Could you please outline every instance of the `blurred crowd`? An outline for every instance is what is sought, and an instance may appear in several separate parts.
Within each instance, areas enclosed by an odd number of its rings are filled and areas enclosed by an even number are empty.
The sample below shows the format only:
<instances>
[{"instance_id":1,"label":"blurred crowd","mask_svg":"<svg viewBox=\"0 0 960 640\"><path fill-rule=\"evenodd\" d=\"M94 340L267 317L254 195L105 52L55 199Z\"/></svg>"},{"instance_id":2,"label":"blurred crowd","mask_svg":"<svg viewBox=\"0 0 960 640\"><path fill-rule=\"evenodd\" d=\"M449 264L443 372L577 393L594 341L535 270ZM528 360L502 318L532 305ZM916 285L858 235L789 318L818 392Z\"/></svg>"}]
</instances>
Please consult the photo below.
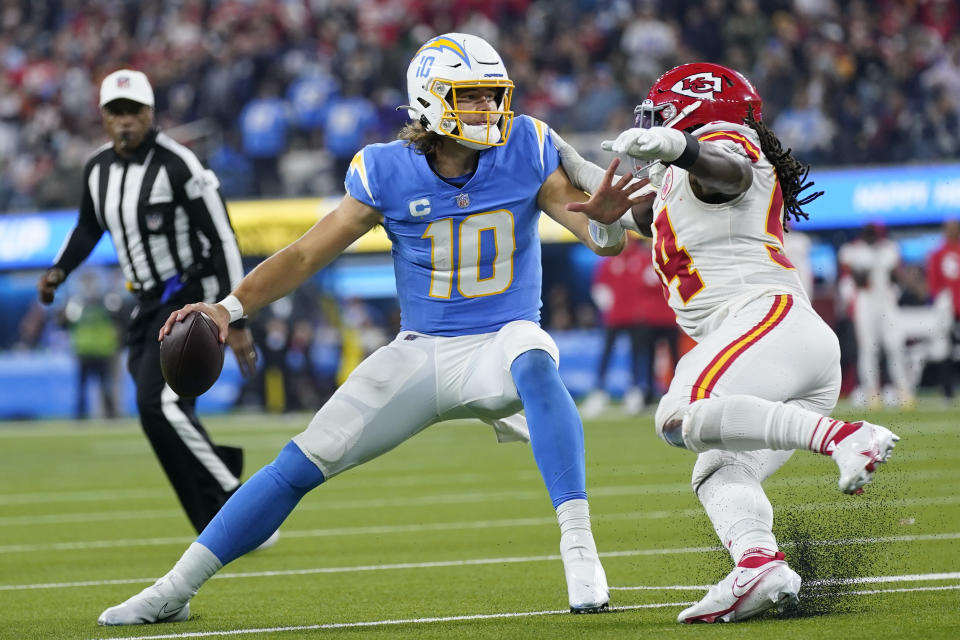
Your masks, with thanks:
<instances>
[{"instance_id":1,"label":"blurred crowd","mask_svg":"<svg viewBox=\"0 0 960 640\"><path fill-rule=\"evenodd\" d=\"M342 175L355 150L367 142L392 138L406 116L394 109L405 102L405 66L418 45L435 34L453 30L474 33L491 41L503 55L516 87L514 110L539 117L561 132L613 131L630 125L633 110L657 74L677 64L697 60L717 61L746 72L765 98L764 117L801 160L821 165L955 159L960 149L960 4L953 0L713 0L694 3L641 0L0 0L0 212L77 206L81 167L87 155L103 141L95 91L104 75L122 66L148 73L156 91L158 124L194 148L219 175L226 197L321 195L341 191Z\"/></svg>"},{"instance_id":2,"label":"blurred crowd","mask_svg":"<svg viewBox=\"0 0 960 640\"><path fill-rule=\"evenodd\" d=\"M192 147L217 174L227 198L336 194L351 156L365 143L391 139L406 119L405 66L418 45L439 32L462 31L484 36L501 52L516 86L514 110L538 117L563 133L606 134L632 125L632 111L656 76L673 65L698 60L716 61L746 72L765 98L764 118L799 159L817 165L954 161L960 153L960 3L952 0L706 0L697 3L633 0L0 0L0 213L73 207L79 202L83 161L104 139L97 106L97 88L103 76L122 66L144 70L154 84L157 125ZM398 330L396 300L333 300L319 283L261 313L252 325L263 365L238 402L282 411L315 406L335 388L342 374ZM93 298L80 288L53 322L36 306L20 318L16 342L0 348L30 350L67 342L86 360L89 375L114 379L97 359L117 349L106 320L119 324L127 311L102 297L117 283L105 283ZM590 299L591 273L565 245L544 246L544 292L544 326L553 332L611 326L609 301ZM840 264L840 278L807 283L813 300L844 341L846 390L856 383L858 346L849 309L855 287ZM898 307L927 308L937 292L926 280L922 264L898 266ZM638 407L662 390L664 382L648 356L643 372L634 353L631 385L644 385ZM600 391L610 354L605 354L595 378ZM910 326L920 326L927 316L912 316ZM837 247L853 237L825 239ZM88 412L78 395L77 415ZM878 385L897 377L883 372Z\"/></svg>"}]
</instances>

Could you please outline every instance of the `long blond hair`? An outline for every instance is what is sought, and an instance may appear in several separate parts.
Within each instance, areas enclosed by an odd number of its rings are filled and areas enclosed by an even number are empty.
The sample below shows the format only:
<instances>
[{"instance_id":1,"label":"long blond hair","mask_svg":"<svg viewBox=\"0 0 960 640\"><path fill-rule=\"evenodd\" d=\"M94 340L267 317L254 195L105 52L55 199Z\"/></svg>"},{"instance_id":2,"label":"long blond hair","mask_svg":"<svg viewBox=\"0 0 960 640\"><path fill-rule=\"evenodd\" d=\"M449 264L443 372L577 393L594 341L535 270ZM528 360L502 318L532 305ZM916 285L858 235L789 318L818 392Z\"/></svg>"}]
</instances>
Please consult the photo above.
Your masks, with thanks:
<instances>
[{"instance_id":1,"label":"long blond hair","mask_svg":"<svg viewBox=\"0 0 960 640\"><path fill-rule=\"evenodd\" d=\"M412 146L418 154L427 155L435 152L440 145L441 141L441 136L435 132L429 131L419 122L414 121L405 124L396 137L407 142L407 146Z\"/></svg>"}]
</instances>

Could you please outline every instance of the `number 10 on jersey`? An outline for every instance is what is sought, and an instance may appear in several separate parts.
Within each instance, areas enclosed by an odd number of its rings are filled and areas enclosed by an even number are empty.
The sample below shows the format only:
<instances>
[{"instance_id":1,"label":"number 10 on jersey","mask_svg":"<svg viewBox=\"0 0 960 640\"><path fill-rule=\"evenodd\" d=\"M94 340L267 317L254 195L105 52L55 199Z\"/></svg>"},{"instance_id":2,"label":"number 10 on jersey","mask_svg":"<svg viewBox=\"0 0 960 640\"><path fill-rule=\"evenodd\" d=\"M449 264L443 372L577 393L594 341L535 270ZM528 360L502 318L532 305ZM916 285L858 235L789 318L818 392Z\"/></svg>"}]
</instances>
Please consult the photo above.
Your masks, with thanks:
<instances>
[{"instance_id":1,"label":"number 10 on jersey","mask_svg":"<svg viewBox=\"0 0 960 640\"><path fill-rule=\"evenodd\" d=\"M436 298L450 298L454 279L461 296L468 298L492 295L504 292L513 281L513 255L516 248L513 216L507 209L469 215L458 224L454 218L445 218L432 221L421 237L431 239L431 279L429 296ZM482 264L484 236L493 240L494 256L486 265ZM456 231L459 255L454 266L454 235ZM481 271L490 273L481 278Z\"/></svg>"}]
</instances>

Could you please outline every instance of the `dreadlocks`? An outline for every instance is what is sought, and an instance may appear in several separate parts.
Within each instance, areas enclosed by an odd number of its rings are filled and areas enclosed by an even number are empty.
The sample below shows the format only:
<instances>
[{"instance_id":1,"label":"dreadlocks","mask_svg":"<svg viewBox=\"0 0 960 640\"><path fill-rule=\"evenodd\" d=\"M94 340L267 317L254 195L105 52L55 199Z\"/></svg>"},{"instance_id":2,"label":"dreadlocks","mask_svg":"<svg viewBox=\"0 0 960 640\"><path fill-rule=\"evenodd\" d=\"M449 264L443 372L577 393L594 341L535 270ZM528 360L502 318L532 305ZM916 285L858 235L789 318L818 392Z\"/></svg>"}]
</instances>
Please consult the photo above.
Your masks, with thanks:
<instances>
[{"instance_id":1,"label":"dreadlocks","mask_svg":"<svg viewBox=\"0 0 960 640\"><path fill-rule=\"evenodd\" d=\"M774 167L783 193L784 206L783 221L785 232L792 215L794 220L809 219L809 215L800 208L823 195L824 191L816 191L798 199L801 192L813 186L813 181L806 182L810 167L803 164L791 156L791 148L783 152L781 143L774 133L762 122L755 119L753 106L750 104L745 122L758 134L762 151Z\"/></svg>"}]
</instances>

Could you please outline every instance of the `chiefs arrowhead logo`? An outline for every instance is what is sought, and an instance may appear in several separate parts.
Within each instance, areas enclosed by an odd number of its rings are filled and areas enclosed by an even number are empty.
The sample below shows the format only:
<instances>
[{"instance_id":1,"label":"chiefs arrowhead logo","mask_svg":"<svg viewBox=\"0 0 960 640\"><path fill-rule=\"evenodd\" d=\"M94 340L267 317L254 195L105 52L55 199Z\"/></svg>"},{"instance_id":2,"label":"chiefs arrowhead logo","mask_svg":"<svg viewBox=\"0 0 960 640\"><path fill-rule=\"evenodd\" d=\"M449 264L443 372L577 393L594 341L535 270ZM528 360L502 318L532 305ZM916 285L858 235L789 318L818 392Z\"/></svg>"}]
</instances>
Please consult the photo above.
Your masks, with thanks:
<instances>
[{"instance_id":1,"label":"chiefs arrowhead logo","mask_svg":"<svg viewBox=\"0 0 960 640\"><path fill-rule=\"evenodd\" d=\"M662 200L666 199L667 195L669 194L672 187L673 175L673 166L671 165L667 170L664 176L663 183L660 190L658 197Z\"/></svg>"},{"instance_id":2,"label":"chiefs arrowhead logo","mask_svg":"<svg viewBox=\"0 0 960 640\"><path fill-rule=\"evenodd\" d=\"M676 93L699 99L714 99L714 94L722 92L722 78L710 72L701 72L683 78L674 84L670 90Z\"/></svg>"}]
</instances>

